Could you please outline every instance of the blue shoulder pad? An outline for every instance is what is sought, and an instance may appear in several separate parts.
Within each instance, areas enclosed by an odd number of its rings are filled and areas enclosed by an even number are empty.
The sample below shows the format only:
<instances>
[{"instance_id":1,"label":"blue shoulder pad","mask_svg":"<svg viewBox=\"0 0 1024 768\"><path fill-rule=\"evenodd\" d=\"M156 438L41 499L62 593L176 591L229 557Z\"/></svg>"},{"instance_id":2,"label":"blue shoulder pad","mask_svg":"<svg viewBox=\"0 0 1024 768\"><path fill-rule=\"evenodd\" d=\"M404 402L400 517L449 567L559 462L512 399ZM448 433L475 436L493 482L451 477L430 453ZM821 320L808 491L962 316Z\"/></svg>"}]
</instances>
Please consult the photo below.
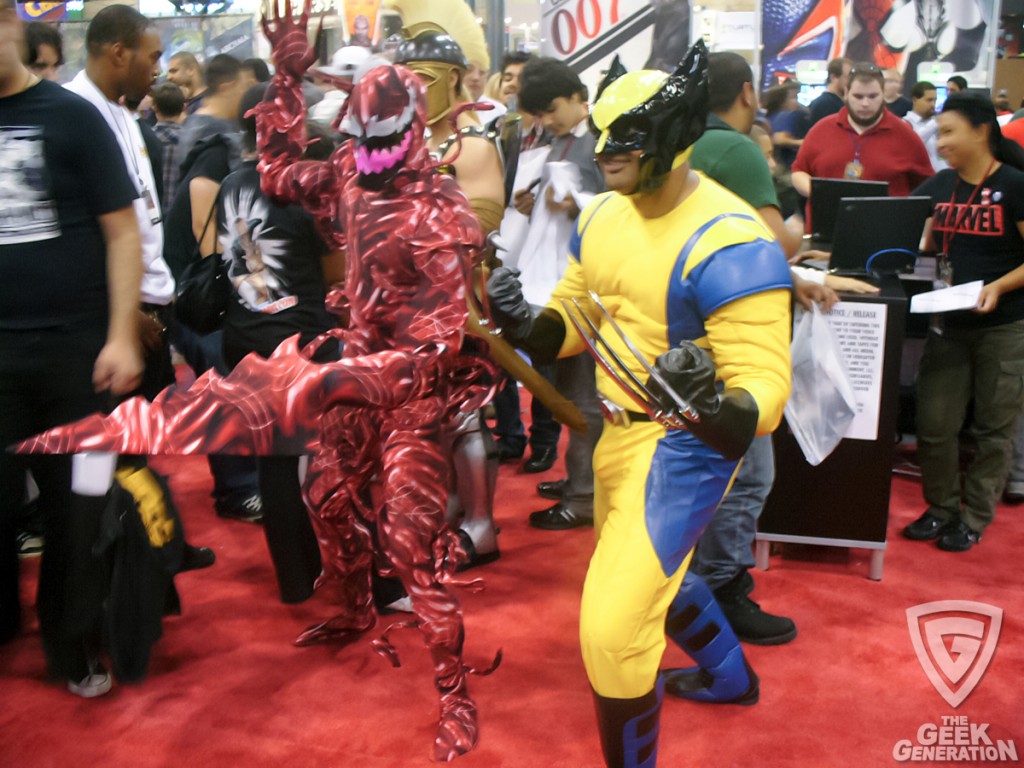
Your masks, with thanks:
<instances>
[{"instance_id":1,"label":"blue shoulder pad","mask_svg":"<svg viewBox=\"0 0 1024 768\"><path fill-rule=\"evenodd\" d=\"M792 279L789 267L782 250L777 242L760 239L749 242L728 246L715 252L695 267L688 275L688 279L695 287L694 293L702 316L706 317L722 306L738 299L757 293L779 288L792 289Z\"/></svg>"}]
</instances>

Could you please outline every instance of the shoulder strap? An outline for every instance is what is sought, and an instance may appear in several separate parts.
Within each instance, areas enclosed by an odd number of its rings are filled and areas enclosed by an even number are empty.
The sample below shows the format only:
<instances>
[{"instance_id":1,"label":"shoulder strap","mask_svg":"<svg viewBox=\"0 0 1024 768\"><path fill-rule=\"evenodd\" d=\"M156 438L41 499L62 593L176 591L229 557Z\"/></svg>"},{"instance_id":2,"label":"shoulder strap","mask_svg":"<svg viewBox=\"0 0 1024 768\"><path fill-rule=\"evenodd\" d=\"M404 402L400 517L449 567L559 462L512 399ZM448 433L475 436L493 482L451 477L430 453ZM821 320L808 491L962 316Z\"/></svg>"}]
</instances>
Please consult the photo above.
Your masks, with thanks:
<instances>
[{"instance_id":1,"label":"shoulder strap","mask_svg":"<svg viewBox=\"0 0 1024 768\"><path fill-rule=\"evenodd\" d=\"M200 237L197 241L194 251L194 256L198 256L198 258L205 258L202 252L202 243L209 228L210 224L216 213L221 194L222 186L219 187ZM215 238L214 247L214 251L210 255L219 255L218 247L219 243L219 239Z\"/></svg>"}]
</instances>

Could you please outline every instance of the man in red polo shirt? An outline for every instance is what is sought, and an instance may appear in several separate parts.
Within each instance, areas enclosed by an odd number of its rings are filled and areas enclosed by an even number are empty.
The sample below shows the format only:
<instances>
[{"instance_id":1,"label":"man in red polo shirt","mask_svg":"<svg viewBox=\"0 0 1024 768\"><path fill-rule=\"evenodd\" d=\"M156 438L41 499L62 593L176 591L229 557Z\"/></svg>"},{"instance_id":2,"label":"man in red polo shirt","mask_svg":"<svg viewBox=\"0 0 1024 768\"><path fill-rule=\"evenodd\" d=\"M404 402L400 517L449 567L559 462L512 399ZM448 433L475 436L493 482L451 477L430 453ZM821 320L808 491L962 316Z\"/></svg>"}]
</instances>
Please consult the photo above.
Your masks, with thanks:
<instances>
[{"instance_id":1,"label":"man in red polo shirt","mask_svg":"<svg viewBox=\"0 0 1024 768\"><path fill-rule=\"evenodd\" d=\"M889 196L906 196L933 173L927 150L910 125L887 110L883 96L884 79L881 70L872 66L858 66L852 70L845 106L836 114L825 118L813 126L803 142L792 168L792 184L803 197L809 197L811 177L858 179L889 182Z\"/></svg>"},{"instance_id":2,"label":"man in red polo shirt","mask_svg":"<svg viewBox=\"0 0 1024 768\"><path fill-rule=\"evenodd\" d=\"M1015 141L1024 148L1024 118L1019 118L1002 126L1002 135Z\"/></svg>"}]
</instances>

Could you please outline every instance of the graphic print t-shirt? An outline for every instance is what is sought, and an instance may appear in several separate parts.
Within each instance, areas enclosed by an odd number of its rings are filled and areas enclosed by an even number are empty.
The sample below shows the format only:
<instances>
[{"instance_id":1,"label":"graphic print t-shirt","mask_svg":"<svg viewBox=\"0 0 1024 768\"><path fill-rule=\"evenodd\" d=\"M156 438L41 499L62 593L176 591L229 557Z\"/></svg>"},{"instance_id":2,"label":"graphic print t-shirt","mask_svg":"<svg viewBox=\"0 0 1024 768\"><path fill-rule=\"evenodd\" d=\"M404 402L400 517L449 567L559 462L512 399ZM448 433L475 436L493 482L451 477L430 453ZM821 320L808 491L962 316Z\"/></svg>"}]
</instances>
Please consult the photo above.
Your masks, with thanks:
<instances>
[{"instance_id":1,"label":"graphic print t-shirt","mask_svg":"<svg viewBox=\"0 0 1024 768\"><path fill-rule=\"evenodd\" d=\"M97 217L130 206L136 191L126 172L116 140L99 113L87 101L53 83L44 80L25 91L0 100L0 329L34 329L86 323L106 323L107 313L106 246Z\"/></svg>"},{"instance_id":2,"label":"graphic print t-shirt","mask_svg":"<svg viewBox=\"0 0 1024 768\"><path fill-rule=\"evenodd\" d=\"M942 171L921 185L913 194L930 197L932 201L932 226L936 248L942 251L949 237L949 254L952 264L954 285L980 280L989 283L1024 264L1024 242L1017 224L1024 220L1024 172L1004 164L985 180L975 194L975 186L959 180L957 171L950 169ZM1024 319L1024 289L1002 295L995 310L987 316L965 311L946 314L947 327L971 328L990 327Z\"/></svg>"},{"instance_id":3,"label":"graphic print t-shirt","mask_svg":"<svg viewBox=\"0 0 1024 768\"><path fill-rule=\"evenodd\" d=\"M328 249L316 232L313 218L299 206L275 206L262 196L260 178L254 162L248 162L224 180L218 214L219 246L233 290L225 325L225 347L242 348L268 357L282 340L299 332L303 344L336 324L324 306L325 297L321 261Z\"/></svg>"}]
</instances>

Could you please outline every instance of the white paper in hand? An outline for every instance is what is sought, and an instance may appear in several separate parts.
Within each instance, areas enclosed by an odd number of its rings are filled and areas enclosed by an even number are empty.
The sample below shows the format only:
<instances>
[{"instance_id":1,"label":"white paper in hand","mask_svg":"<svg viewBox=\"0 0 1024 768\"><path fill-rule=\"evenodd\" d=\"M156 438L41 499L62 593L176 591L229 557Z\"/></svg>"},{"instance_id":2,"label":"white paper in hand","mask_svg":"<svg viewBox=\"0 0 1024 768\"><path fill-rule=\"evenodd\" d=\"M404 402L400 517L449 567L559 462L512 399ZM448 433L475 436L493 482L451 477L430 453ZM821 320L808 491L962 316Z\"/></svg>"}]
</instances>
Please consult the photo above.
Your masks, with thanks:
<instances>
[{"instance_id":1,"label":"white paper in hand","mask_svg":"<svg viewBox=\"0 0 1024 768\"><path fill-rule=\"evenodd\" d=\"M910 313L939 313L976 308L984 283L980 280L919 294L912 297L910 309Z\"/></svg>"}]
</instances>

